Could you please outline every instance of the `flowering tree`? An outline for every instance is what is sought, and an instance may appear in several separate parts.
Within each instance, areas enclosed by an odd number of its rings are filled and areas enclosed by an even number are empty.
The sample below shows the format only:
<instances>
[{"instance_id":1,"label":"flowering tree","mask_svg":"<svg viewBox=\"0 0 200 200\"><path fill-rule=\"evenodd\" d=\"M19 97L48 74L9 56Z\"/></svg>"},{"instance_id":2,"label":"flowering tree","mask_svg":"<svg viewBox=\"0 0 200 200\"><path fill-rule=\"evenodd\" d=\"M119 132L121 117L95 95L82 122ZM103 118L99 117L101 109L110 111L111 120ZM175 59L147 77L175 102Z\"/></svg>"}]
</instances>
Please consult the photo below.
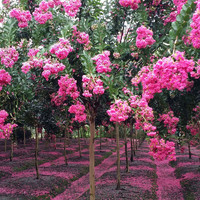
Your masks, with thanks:
<instances>
[{"instance_id":1,"label":"flowering tree","mask_svg":"<svg viewBox=\"0 0 200 200\"><path fill-rule=\"evenodd\" d=\"M13 82L26 82L32 77L39 88L47 87L47 98L57 91L59 97L70 102L69 112L75 115L75 120L79 122L88 120L90 127L90 199L95 199L94 148L95 120L99 109L105 105L111 104L107 112L111 121L116 122L117 143L119 144L118 124L133 116L135 121L135 128L144 130L151 139L150 147L151 153L154 157L161 160L167 158L174 161L174 143L159 138L159 126L156 119L162 120L170 135L175 133L178 120L182 115L177 112L172 112L170 102L167 97L176 93L180 95L192 89L194 85L199 83L199 19L199 10L200 3L192 0L184 1L152 1L126 0L114 0L101 2L96 0L66 0L46 0L38 1L22 0L19 6L13 4L9 6L9 2L4 2L10 13L3 18L3 30L0 34L1 44L0 58L3 69L1 69L0 89L11 82L11 72L15 72ZM30 100L44 101L45 98L36 98L32 95ZM160 102L167 99L167 105L158 105L154 102ZM120 161L118 158L118 171ZM118 173L118 181L121 178ZM36 93L33 88L32 94ZM192 23L189 22L192 17Z\"/></svg>"}]
</instances>

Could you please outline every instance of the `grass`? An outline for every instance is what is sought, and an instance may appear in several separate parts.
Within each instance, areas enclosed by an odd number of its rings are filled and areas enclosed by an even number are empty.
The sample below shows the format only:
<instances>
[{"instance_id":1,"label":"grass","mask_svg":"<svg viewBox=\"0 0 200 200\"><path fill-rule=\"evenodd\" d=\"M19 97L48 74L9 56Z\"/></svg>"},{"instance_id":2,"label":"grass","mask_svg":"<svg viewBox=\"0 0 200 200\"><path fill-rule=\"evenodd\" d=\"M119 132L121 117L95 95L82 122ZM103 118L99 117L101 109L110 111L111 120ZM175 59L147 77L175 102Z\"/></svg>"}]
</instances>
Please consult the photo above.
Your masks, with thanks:
<instances>
[{"instance_id":1,"label":"grass","mask_svg":"<svg viewBox=\"0 0 200 200\"><path fill-rule=\"evenodd\" d=\"M192 183L191 184L191 180L184 180L180 182L183 189L184 189L183 193L184 197L184 200L195 200L195 195L194 197L193 191L191 187Z\"/></svg>"},{"instance_id":2,"label":"grass","mask_svg":"<svg viewBox=\"0 0 200 200\"><path fill-rule=\"evenodd\" d=\"M102 163L102 161L112 155L112 152L106 152L106 153L102 158L98 159L95 160L95 166L96 166Z\"/></svg>"},{"instance_id":3,"label":"grass","mask_svg":"<svg viewBox=\"0 0 200 200\"><path fill-rule=\"evenodd\" d=\"M178 168L176 168L174 172L176 177L177 179L178 177L178 179L182 177L182 168L180 167Z\"/></svg>"},{"instance_id":4,"label":"grass","mask_svg":"<svg viewBox=\"0 0 200 200\"><path fill-rule=\"evenodd\" d=\"M0 172L0 179L9 175L9 173L1 171Z\"/></svg>"},{"instance_id":5,"label":"grass","mask_svg":"<svg viewBox=\"0 0 200 200\"><path fill-rule=\"evenodd\" d=\"M169 165L174 168L175 167L177 166L177 161L171 161L170 160Z\"/></svg>"},{"instance_id":6,"label":"grass","mask_svg":"<svg viewBox=\"0 0 200 200\"><path fill-rule=\"evenodd\" d=\"M51 199L49 195L50 194L45 194L47 195L43 195L36 197L31 198L31 200L50 200Z\"/></svg>"},{"instance_id":7,"label":"grass","mask_svg":"<svg viewBox=\"0 0 200 200\"><path fill-rule=\"evenodd\" d=\"M24 162L22 166L18 167L14 167L13 170L15 172L20 172L26 170L31 169L35 167L35 160L31 160L30 162ZM48 160L44 159L45 160L38 160L38 165L45 164L43 163L49 162L49 158Z\"/></svg>"}]
</instances>

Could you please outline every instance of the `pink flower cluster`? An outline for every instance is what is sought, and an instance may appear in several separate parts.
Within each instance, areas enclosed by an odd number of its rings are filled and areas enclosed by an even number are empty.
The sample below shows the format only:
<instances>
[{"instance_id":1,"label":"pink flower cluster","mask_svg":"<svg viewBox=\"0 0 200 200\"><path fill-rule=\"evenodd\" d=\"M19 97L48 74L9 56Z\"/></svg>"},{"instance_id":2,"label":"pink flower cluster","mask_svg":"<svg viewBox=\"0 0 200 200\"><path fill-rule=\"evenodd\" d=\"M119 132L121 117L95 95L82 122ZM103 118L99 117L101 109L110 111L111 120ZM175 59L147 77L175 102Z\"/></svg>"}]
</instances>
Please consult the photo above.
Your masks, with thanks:
<instances>
[{"instance_id":1,"label":"pink flower cluster","mask_svg":"<svg viewBox=\"0 0 200 200\"><path fill-rule=\"evenodd\" d=\"M59 106L63 105L64 101L67 99L66 96L62 96L56 95L55 94L54 92L51 96L51 103L57 105L55 106Z\"/></svg>"},{"instance_id":2,"label":"pink flower cluster","mask_svg":"<svg viewBox=\"0 0 200 200\"><path fill-rule=\"evenodd\" d=\"M127 120L129 116L129 114L131 111L131 107L129 106L127 101L123 101L119 99L120 100L115 100L115 103L110 106L110 110L107 110L107 113L110 117L110 121L119 122L121 122Z\"/></svg>"},{"instance_id":3,"label":"pink flower cluster","mask_svg":"<svg viewBox=\"0 0 200 200\"><path fill-rule=\"evenodd\" d=\"M79 0L67 0L69 1L64 1L62 4L64 8L66 13L70 16L72 17L76 16L77 12L78 12L80 7L81 7L81 1Z\"/></svg>"},{"instance_id":4,"label":"pink flower cluster","mask_svg":"<svg viewBox=\"0 0 200 200\"><path fill-rule=\"evenodd\" d=\"M95 62L96 66L96 69L98 73L104 73L111 72L111 67L110 69L111 63L109 58L110 54L110 51L105 51L101 54L99 54L92 58L92 60L97 61Z\"/></svg>"},{"instance_id":5,"label":"pink flower cluster","mask_svg":"<svg viewBox=\"0 0 200 200\"><path fill-rule=\"evenodd\" d=\"M65 59L68 55L71 51L72 53L73 48L71 46L69 42L69 40L62 38L60 38L58 43L55 44L51 47L50 52L50 53L54 54L60 59Z\"/></svg>"},{"instance_id":6,"label":"pink flower cluster","mask_svg":"<svg viewBox=\"0 0 200 200\"><path fill-rule=\"evenodd\" d=\"M135 10L138 9L138 4L142 1L138 0L119 0L119 4L124 7L129 7L130 5L131 9Z\"/></svg>"},{"instance_id":7,"label":"pink flower cluster","mask_svg":"<svg viewBox=\"0 0 200 200\"><path fill-rule=\"evenodd\" d=\"M26 74L30 71L31 68L38 68L38 67L42 69L44 62L42 59L31 57L32 58L28 61L23 63L22 67L21 68L22 72Z\"/></svg>"},{"instance_id":8,"label":"pink flower cluster","mask_svg":"<svg viewBox=\"0 0 200 200\"><path fill-rule=\"evenodd\" d=\"M11 134L12 134L13 130L13 128L17 127L17 124L14 124L8 123L4 125L1 125L0 123L0 130L3 130L1 131L0 132L0 138L5 139L3 138L9 139Z\"/></svg>"},{"instance_id":9,"label":"pink flower cluster","mask_svg":"<svg viewBox=\"0 0 200 200\"><path fill-rule=\"evenodd\" d=\"M3 69L0 69L0 91L1 91L4 85L10 84L11 80L11 78L10 74Z\"/></svg>"},{"instance_id":10,"label":"pink flower cluster","mask_svg":"<svg viewBox=\"0 0 200 200\"><path fill-rule=\"evenodd\" d=\"M177 12L175 11L174 11L170 13L169 17L167 17L164 21L164 25L168 24L167 23L176 21Z\"/></svg>"},{"instance_id":11,"label":"pink flower cluster","mask_svg":"<svg viewBox=\"0 0 200 200\"><path fill-rule=\"evenodd\" d=\"M136 122L135 124L135 128L138 129L142 128L145 132L146 131L148 136L152 136L156 135L156 132L154 132L156 129L156 127L152 125L153 121L154 121L154 117L153 110L152 108L148 106L148 103L146 99L145 98L141 98L140 100L139 96L135 95L132 95L129 100L131 108L133 108L135 113L135 118Z\"/></svg>"},{"instance_id":12,"label":"pink flower cluster","mask_svg":"<svg viewBox=\"0 0 200 200\"><path fill-rule=\"evenodd\" d=\"M24 10L20 11L22 10L15 8L11 10L10 13L9 12L11 18L16 18L18 21L18 25L20 28L24 28L28 26L28 20L29 22L32 18L32 17L29 11L22 11Z\"/></svg>"},{"instance_id":13,"label":"pink flower cluster","mask_svg":"<svg viewBox=\"0 0 200 200\"><path fill-rule=\"evenodd\" d=\"M161 59L153 66L153 70L151 70L148 66L143 67L135 78L132 79L132 83L136 86L141 82L143 87L143 97L147 99L151 99L153 98L155 93L161 93L162 89L175 90L175 89L182 90L186 88L191 84L188 80L188 73L192 72L194 68L194 61L192 60L188 60L184 58L184 52L179 52L178 50L175 54L167 58L165 57Z\"/></svg>"},{"instance_id":14,"label":"pink flower cluster","mask_svg":"<svg viewBox=\"0 0 200 200\"><path fill-rule=\"evenodd\" d=\"M69 78L69 75L64 75L66 76L61 76L60 80L58 82L59 86L58 95L63 96L69 95L70 96L74 99L78 98L80 94L79 93L77 90L78 89L76 83L78 82L73 78Z\"/></svg>"},{"instance_id":15,"label":"pink flower cluster","mask_svg":"<svg viewBox=\"0 0 200 200\"><path fill-rule=\"evenodd\" d=\"M154 44L155 42L155 40L153 38L153 32L145 27L146 26L142 26L140 27L136 30L137 34L136 41L136 46L141 49L142 48L147 48L145 47L149 45L150 46Z\"/></svg>"},{"instance_id":16,"label":"pink flower cluster","mask_svg":"<svg viewBox=\"0 0 200 200\"><path fill-rule=\"evenodd\" d=\"M5 121L8 116L8 113L4 110L0 110L0 124L4 124Z\"/></svg>"},{"instance_id":17,"label":"pink flower cluster","mask_svg":"<svg viewBox=\"0 0 200 200\"><path fill-rule=\"evenodd\" d=\"M195 67L195 71L190 72L191 77L195 77L193 78L198 79L200 78L200 58L197 63L197 67Z\"/></svg>"},{"instance_id":18,"label":"pink flower cluster","mask_svg":"<svg viewBox=\"0 0 200 200\"><path fill-rule=\"evenodd\" d=\"M75 26L71 27L73 28L73 34L72 32L73 37L76 37L77 38L77 42L81 44L84 44L84 49L87 50L88 50L88 49L90 45L89 35L87 33L83 32L77 31L77 27Z\"/></svg>"},{"instance_id":19,"label":"pink flower cluster","mask_svg":"<svg viewBox=\"0 0 200 200\"><path fill-rule=\"evenodd\" d=\"M75 120L79 122L81 122L85 121L87 116L86 115L84 112L85 110L85 106L78 101L77 101L75 105L70 106L68 111L71 113L74 113L75 115Z\"/></svg>"},{"instance_id":20,"label":"pink flower cluster","mask_svg":"<svg viewBox=\"0 0 200 200\"><path fill-rule=\"evenodd\" d=\"M82 80L83 84L84 92L82 95L86 97L92 97L93 94L97 94L102 95L104 92L105 91L103 87L103 83L99 78L95 78L91 76L92 77L88 77L85 75L83 75Z\"/></svg>"},{"instance_id":21,"label":"pink flower cluster","mask_svg":"<svg viewBox=\"0 0 200 200\"><path fill-rule=\"evenodd\" d=\"M53 7L58 6L62 5L62 2L59 0L49 0L48 3L48 4L50 8L55 8Z\"/></svg>"},{"instance_id":22,"label":"pink flower cluster","mask_svg":"<svg viewBox=\"0 0 200 200\"><path fill-rule=\"evenodd\" d=\"M199 30L200 24L200 0L197 0L196 2L197 6L196 4L196 9L195 13L194 13L192 18L192 22L190 26L191 26L192 30L190 33L189 38L190 36L191 43L192 43L194 48L200 49L200 28Z\"/></svg>"},{"instance_id":23,"label":"pink flower cluster","mask_svg":"<svg viewBox=\"0 0 200 200\"><path fill-rule=\"evenodd\" d=\"M3 138L9 139L11 134L12 134L14 126L15 127L17 127L17 125L15 124L11 124L9 123L5 124L5 123L6 118L7 120L8 114L5 110L0 110L0 139L5 139Z\"/></svg>"},{"instance_id":24,"label":"pink flower cluster","mask_svg":"<svg viewBox=\"0 0 200 200\"><path fill-rule=\"evenodd\" d=\"M170 161L174 161L176 160L175 153L176 155L175 150L175 144L176 143L172 142L167 141L165 144L165 141L163 139L159 140L156 138L152 138L151 140L150 138L150 143L149 148L150 146L150 150L149 154L155 159L161 161L165 159L168 159Z\"/></svg>"},{"instance_id":25,"label":"pink flower cluster","mask_svg":"<svg viewBox=\"0 0 200 200\"><path fill-rule=\"evenodd\" d=\"M173 111L169 111L167 114L163 114L159 116L161 117L157 120L161 122L162 120L163 122L165 127L167 127L169 135L170 134L175 134L177 125L179 121L179 118L175 117L174 118L174 114Z\"/></svg>"},{"instance_id":26,"label":"pink flower cluster","mask_svg":"<svg viewBox=\"0 0 200 200\"><path fill-rule=\"evenodd\" d=\"M1 64L5 65L6 68L8 68L8 67L12 68L16 61L17 63L19 55L18 53L15 48L16 47L11 47L9 48L0 48L0 52Z\"/></svg>"},{"instance_id":27,"label":"pink flower cluster","mask_svg":"<svg viewBox=\"0 0 200 200\"><path fill-rule=\"evenodd\" d=\"M47 2L43 0L39 5L39 8L36 8L34 12L33 11L33 16L34 16L36 21L41 24L45 24L47 20L53 19L52 13L49 11L48 11L50 7L48 2Z\"/></svg>"},{"instance_id":28,"label":"pink flower cluster","mask_svg":"<svg viewBox=\"0 0 200 200\"><path fill-rule=\"evenodd\" d=\"M186 129L190 131L191 135L195 136L196 135L198 134L200 130L197 124L188 124L190 125L186 125Z\"/></svg>"},{"instance_id":29,"label":"pink flower cluster","mask_svg":"<svg viewBox=\"0 0 200 200\"><path fill-rule=\"evenodd\" d=\"M177 14L180 14L182 7L187 1L188 0L173 0L174 5L177 6Z\"/></svg>"},{"instance_id":30,"label":"pink flower cluster","mask_svg":"<svg viewBox=\"0 0 200 200\"><path fill-rule=\"evenodd\" d=\"M42 77L43 75L48 82L48 80L50 75L54 75L53 74L57 76L59 72L64 70L65 69L65 65L61 63L57 62L53 62L49 59L47 60L44 61L45 66L44 64L43 69L44 71L42 73Z\"/></svg>"},{"instance_id":31,"label":"pink flower cluster","mask_svg":"<svg viewBox=\"0 0 200 200\"><path fill-rule=\"evenodd\" d=\"M29 49L28 56L30 58L32 58L37 55L37 53L41 50L34 48L36 49Z\"/></svg>"},{"instance_id":32,"label":"pink flower cluster","mask_svg":"<svg viewBox=\"0 0 200 200\"><path fill-rule=\"evenodd\" d=\"M65 69L65 65L56 61L54 61L50 59L45 59L47 60L40 59L36 57L34 57L38 52L40 50L36 49L30 49L28 55L31 58L26 62L24 62L21 68L22 72L26 74L30 71L30 69L34 68L38 68L43 69L42 76L48 81L50 75L54 75L57 76L59 72L63 71Z\"/></svg>"}]
</instances>

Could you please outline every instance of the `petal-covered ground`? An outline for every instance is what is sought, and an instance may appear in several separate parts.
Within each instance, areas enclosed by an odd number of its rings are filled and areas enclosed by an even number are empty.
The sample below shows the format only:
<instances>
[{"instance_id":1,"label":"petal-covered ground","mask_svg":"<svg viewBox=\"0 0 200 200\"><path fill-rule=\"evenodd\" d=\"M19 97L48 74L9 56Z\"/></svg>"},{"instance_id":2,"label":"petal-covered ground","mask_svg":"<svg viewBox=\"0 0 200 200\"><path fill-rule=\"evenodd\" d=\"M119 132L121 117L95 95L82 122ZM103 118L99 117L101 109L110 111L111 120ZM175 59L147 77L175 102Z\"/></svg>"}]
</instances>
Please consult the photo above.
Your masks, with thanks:
<instances>
[{"instance_id":1,"label":"petal-covered ground","mask_svg":"<svg viewBox=\"0 0 200 200\"><path fill-rule=\"evenodd\" d=\"M200 164L199 159L200 151L197 147L192 147L192 159L188 159L188 151L186 147L184 154L177 150L177 161L173 162L163 161L156 161L148 154L149 148L145 140L136 152L133 162L130 162L130 141L128 141L129 173L125 172L126 164L124 142L122 139L120 143L121 185L120 190L116 190L116 144L115 140L102 138L102 148L100 149L99 139L95 140L95 155L96 199L102 200L119 199L136 199L181 200L185 199L200 200ZM36 179L36 174L34 166L34 141L28 144L24 150L23 145L15 146L13 162L10 162L9 155L9 142L7 152L4 152L4 142L0 141L0 198L2 200L51 199L58 200L73 200L78 199L82 200L89 199L89 156L88 139L81 139L81 147L82 157L79 156L78 143L76 139L72 139L67 149L68 166L66 166L63 154L63 141L58 141L56 150L51 144L50 146L41 141L39 147L39 164L40 180Z\"/></svg>"}]
</instances>

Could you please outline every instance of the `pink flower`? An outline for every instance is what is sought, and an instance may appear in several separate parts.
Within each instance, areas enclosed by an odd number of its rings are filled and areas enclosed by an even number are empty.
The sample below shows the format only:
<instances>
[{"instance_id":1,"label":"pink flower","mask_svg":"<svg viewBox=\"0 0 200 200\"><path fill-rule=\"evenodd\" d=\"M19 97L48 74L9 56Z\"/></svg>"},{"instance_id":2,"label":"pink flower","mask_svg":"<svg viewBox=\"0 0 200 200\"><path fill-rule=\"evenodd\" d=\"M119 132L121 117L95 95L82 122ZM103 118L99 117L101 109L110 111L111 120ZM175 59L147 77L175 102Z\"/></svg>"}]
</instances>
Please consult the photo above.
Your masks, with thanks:
<instances>
[{"instance_id":1,"label":"pink flower","mask_svg":"<svg viewBox=\"0 0 200 200\"><path fill-rule=\"evenodd\" d=\"M50 53L54 54L60 59L65 59L68 55L69 53L73 51L73 49L70 44L69 41L69 40L62 38L60 38L58 43L55 44L51 47L50 52Z\"/></svg>"},{"instance_id":2,"label":"pink flower","mask_svg":"<svg viewBox=\"0 0 200 200\"><path fill-rule=\"evenodd\" d=\"M8 85L6 84L10 84L11 80L11 78L10 74L3 69L0 69L0 92L2 90L3 86Z\"/></svg>"},{"instance_id":3,"label":"pink flower","mask_svg":"<svg viewBox=\"0 0 200 200\"><path fill-rule=\"evenodd\" d=\"M43 0L39 5L39 8L36 8L34 12L33 11L33 15L36 21L38 21L38 23L43 24L45 24L47 20L53 19L53 16L51 12L49 11L48 11L50 7L49 5L52 5L47 2Z\"/></svg>"},{"instance_id":4,"label":"pink flower","mask_svg":"<svg viewBox=\"0 0 200 200\"><path fill-rule=\"evenodd\" d=\"M18 25L20 28L24 28L28 26L28 20L29 22L32 18L32 17L29 11L22 11L19 9L15 8L11 10L9 14L10 14L10 17L15 18L18 20Z\"/></svg>"},{"instance_id":5,"label":"pink flower","mask_svg":"<svg viewBox=\"0 0 200 200\"><path fill-rule=\"evenodd\" d=\"M110 56L110 52L109 51L105 51L101 54L97 55L91 59L94 60L96 64L96 69L98 73L104 73L111 72L111 67L110 69L111 63L109 57Z\"/></svg>"},{"instance_id":6,"label":"pink flower","mask_svg":"<svg viewBox=\"0 0 200 200\"><path fill-rule=\"evenodd\" d=\"M0 48L0 52L1 64L5 65L7 69L8 67L12 68L15 63L16 62L18 61L18 57L19 55L15 48L16 47L12 47L8 48Z\"/></svg>"},{"instance_id":7,"label":"pink flower","mask_svg":"<svg viewBox=\"0 0 200 200\"><path fill-rule=\"evenodd\" d=\"M159 116L161 117L157 120L159 121L163 121L165 127L167 127L168 133L171 134L175 134L177 125L179 121L179 118L175 117L174 118L174 114L173 111L169 111L167 114L163 114Z\"/></svg>"},{"instance_id":8,"label":"pink flower","mask_svg":"<svg viewBox=\"0 0 200 200\"><path fill-rule=\"evenodd\" d=\"M107 113L110 117L110 121L118 122L125 121L129 116L129 112L130 114L131 110L130 106L129 106L127 101L117 100L115 100L115 103L110 106L110 110L107 110Z\"/></svg>"},{"instance_id":9,"label":"pink flower","mask_svg":"<svg viewBox=\"0 0 200 200\"><path fill-rule=\"evenodd\" d=\"M59 86L58 95L63 96L69 95L70 96L74 99L77 99L79 96L79 92L76 90L78 89L76 83L77 81L73 78L69 78L69 75L64 75L66 76L61 76L60 80L58 82Z\"/></svg>"},{"instance_id":10,"label":"pink flower","mask_svg":"<svg viewBox=\"0 0 200 200\"><path fill-rule=\"evenodd\" d=\"M84 112L85 111L85 107L86 106L82 105L78 100L75 105L70 106L68 110L70 113L74 113L75 115L75 120L79 122L81 122L85 121L87 116L86 115Z\"/></svg>"},{"instance_id":11,"label":"pink flower","mask_svg":"<svg viewBox=\"0 0 200 200\"><path fill-rule=\"evenodd\" d=\"M29 49L28 56L31 58L37 55L37 53L41 50L37 49Z\"/></svg>"},{"instance_id":12,"label":"pink flower","mask_svg":"<svg viewBox=\"0 0 200 200\"><path fill-rule=\"evenodd\" d=\"M138 7L139 2L140 4L140 0L119 0L119 4L124 7L129 7L130 5L131 9L136 10Z\"/></svg>"},{"instance_id":13,"label":"pink flower","mask_svg":"<svg viewBox=\"0 0 200 200\"><path fill-rule=\"evenodd\" d=\"M64 1L62 4L66 13L70 16L73 17L75 17L77 13L78 12L80 7L81 7L81 1L79 0L67 0L69 1Z\"/></svg>"},{"instance_id":14,"label":"pink flower","mask_svg":"<svg viewBox=\"0 0 200 200\"><path fill-rule=\"evenodd\" d=\"M154 159L162 161L161 160L167 159L171 161L174 160L176 160L175 153L176 155L175 150L175 144L176 143L172 142L167 141L165 144L165 141L163 139L159 140L157 138L154 138L150 139L151 142L149 146L150 148L150 153L149 153Z\"/></svg>"},{"instance_id":15,"label":"pink flower","mask_svg":"<svg viewBox=\"0 0 200 200\"><path fill-rule=\"evenodd\" d=\"M93 76L89 77L85 76L87 75L83 75L82 79L83 83L84 93L82 95L86 97L92 97L92 93L98 95L96 94L102 95L104 92L105 91L103 87L103 83L100 79L92 77Z\"/></svg>"},{"instance_id":16,"label":"pink flower","mask_svg":"<svg viewBox=\"0 0 200 200\"><path fill-rule=\"evenodd\" d=\"M143 26L139 27L136 31L137 33L136 42L136 46L139 48L147 48L145 47L149 45L150 47L154 42L155 44L155 41L152 36L153 36L153 32L145 27Z\"/></svg>"}]
</instances>

